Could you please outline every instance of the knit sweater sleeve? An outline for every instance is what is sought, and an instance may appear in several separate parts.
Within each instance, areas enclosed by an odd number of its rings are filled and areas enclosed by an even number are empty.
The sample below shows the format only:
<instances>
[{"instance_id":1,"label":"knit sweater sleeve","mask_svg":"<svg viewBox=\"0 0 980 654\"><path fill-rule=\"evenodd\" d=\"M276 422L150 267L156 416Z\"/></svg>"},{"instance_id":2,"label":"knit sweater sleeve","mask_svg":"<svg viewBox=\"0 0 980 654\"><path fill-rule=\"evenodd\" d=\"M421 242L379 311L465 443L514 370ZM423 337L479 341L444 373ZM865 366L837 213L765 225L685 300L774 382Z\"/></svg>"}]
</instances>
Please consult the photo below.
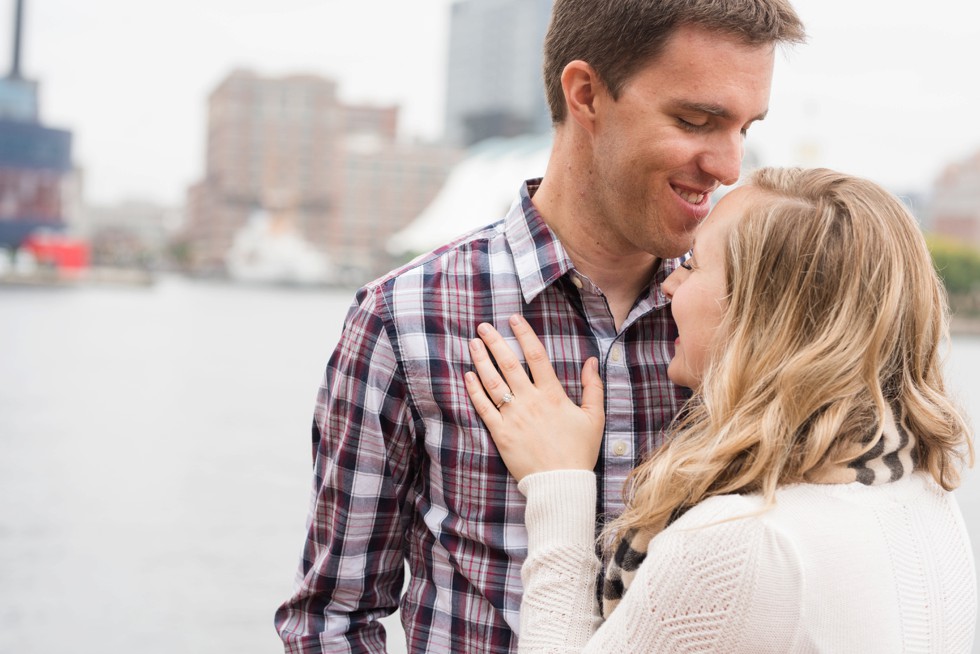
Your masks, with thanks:
<instances>
[{"instance_id":1,"label":"knit sweater sleeve","mask_svg":"<svg viewBox=\"0 0 980 654\"><path fill-rule=\"evenodd\" d=\"M520 482L519 488L527 498L525 518L528 532L528 556L522 568L524 591L520 613L519 653L580 652L594 633L600 622L597 610L595 590L599 567L595 547L595 523L596 489L595 475L591 471L562 470L529 475Z\"/></svg>"},{"instance_id":2,"label":"knit sweater sleeve","mask_svg":"<svg viewBox=\"0 0 980 654\"><path fill-rule=\"evenodd\" d=\"M527 483L529 550L523 573L525 594L522 605L519 650L522 654L586 652L605 654L642 651L783 652L797 649L803 579L797 552L791 541L757 517L742 517L758 508L742 497L715 497L696 507L651 541L646 558L620 604L601 627L593 609L596 568L591 532L586 539L584 524L576 524L594 516L594 480L563 472L542 474L552 479L534 479ZM573 488L592 488L592 502L585 505L585 497L572 497ZM576 504L589 506L587 513Z\"/></svg>"}]
</instances>

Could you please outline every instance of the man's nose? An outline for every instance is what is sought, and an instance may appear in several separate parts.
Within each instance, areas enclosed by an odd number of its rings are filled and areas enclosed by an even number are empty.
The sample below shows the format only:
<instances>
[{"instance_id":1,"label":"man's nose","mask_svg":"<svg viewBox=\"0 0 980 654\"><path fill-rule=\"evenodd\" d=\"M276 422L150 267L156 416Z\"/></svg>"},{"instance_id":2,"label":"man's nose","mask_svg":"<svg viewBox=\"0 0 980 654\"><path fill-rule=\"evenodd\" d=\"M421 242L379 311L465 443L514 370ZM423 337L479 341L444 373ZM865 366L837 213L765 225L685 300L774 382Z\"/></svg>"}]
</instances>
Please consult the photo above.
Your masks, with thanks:
<instances>
[{"instance_id":1,"label":"man's nose","mask_svg":"<svg viewBox=\"0 0 980 654\"><path fill-rule=\"evenodd\" d=\"M737 182L740 176L741 165L744 153L744 138L740 130L735 132L719 134L717 139L712 142L711 149L705 152L701 161L701 167L704 172L710 175L722 185L731 185Z\"/></svg>"}]
</instances>

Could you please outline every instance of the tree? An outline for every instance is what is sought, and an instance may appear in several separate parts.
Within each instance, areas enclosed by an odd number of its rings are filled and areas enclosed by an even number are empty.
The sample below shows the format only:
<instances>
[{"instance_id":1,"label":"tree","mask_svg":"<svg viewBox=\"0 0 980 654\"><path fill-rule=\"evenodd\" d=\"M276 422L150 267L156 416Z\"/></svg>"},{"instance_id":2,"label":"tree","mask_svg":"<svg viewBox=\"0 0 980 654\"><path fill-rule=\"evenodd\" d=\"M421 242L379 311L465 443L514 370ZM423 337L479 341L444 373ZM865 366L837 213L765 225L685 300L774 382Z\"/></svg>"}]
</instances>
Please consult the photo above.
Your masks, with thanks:
<instances>
[{"instance_id":1,"label":"tree","mask_svg":"<svg viewBox=\"0 0 980 654\"><path fill-rule=\"evenodd\" d=\"M936 268L946 287L947 292L951 295L969 295L980 293L980 251L959 242L945 238L930 236L927 241Z\"/></svg>"}]
</instances>

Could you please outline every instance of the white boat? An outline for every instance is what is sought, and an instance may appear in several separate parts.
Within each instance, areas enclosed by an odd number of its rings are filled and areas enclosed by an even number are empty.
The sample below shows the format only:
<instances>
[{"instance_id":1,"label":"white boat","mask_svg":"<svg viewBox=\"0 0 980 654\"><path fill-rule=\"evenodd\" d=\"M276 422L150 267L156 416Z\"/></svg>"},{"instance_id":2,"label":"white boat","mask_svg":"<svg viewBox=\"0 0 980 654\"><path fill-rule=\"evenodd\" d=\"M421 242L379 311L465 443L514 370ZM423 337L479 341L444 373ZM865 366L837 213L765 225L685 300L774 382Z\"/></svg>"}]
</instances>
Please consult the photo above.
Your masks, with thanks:
<instances>
[{"instance_id":1,"label":"white boat","mask_svg":"<svg viewBox=\"0 0 980 654\"><path fill-rule=\"evenodd\" d=\"M233 280L254 283L302 285L321 285L331 282L332 267L327 257L302 237L298 230L288 221L276 219L265 210L258 210L251 215L246 225L236 233L232 245L226 255L225 260L228 275Z\"/></svg>"}]
</instances>

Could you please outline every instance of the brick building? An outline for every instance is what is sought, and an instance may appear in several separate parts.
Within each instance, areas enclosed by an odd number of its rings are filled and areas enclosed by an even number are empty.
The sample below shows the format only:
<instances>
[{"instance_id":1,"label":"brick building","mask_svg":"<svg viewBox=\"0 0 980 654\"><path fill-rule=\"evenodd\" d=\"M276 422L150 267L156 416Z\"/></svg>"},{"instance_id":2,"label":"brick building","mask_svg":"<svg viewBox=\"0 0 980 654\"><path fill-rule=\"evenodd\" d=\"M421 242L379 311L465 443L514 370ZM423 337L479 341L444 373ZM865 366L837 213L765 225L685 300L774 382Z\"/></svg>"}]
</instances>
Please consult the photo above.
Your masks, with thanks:
<instances>
[{"instance_id":1,"label":"brick building","mask_svg":"<svg viewBox=\"0 0 980 654\"><path fill-rule=\"evenodd\" d=\"M235 235L257 211L270 215L281 229L289 228L327 256L334 270L341 271L348 281L362 281L385 270L392 262L381 245L386 237L414 218L435 195L458 156L456 150L438 146L406 145L397 141L398 108L346 104L338 99L335 82L312 74L269 78L239 69L219 84L209 97L206 176L188 191L186 238L191 247L193 265L200 270L221 270Z\"/></svg>"},{"instance_id":2,"label":"brick building","mask_svg":"<svg viewBox=\"0 0 980 654\"><path fill-rule=\"evenodd\" d=\"M930 232L956 240L980 249L980 150L971 157L963 161L948 165L935 184L930 210Z\"/></svg>"}]
</instances>

